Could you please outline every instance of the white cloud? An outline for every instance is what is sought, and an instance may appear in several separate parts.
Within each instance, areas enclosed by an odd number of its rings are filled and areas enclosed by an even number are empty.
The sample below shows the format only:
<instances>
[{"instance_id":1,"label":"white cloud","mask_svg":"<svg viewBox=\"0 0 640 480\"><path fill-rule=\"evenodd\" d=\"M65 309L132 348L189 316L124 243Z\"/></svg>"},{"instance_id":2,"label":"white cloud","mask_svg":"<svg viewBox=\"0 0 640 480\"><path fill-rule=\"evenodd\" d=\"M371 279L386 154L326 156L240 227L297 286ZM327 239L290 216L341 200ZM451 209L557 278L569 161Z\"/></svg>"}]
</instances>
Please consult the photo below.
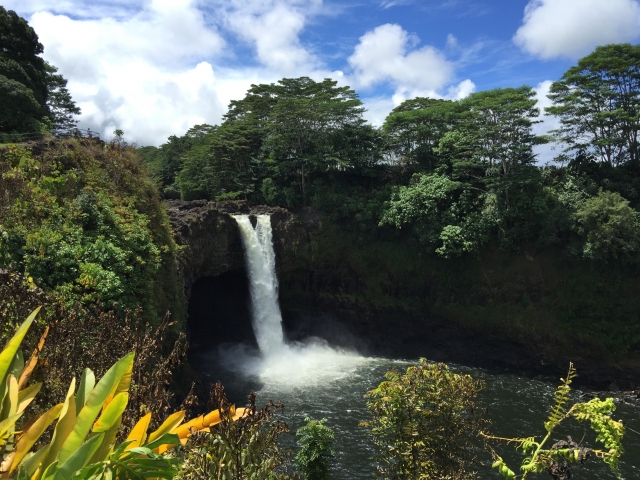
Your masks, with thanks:
<instances>
[{"instance_id":1,"label":"white cloud","mask_svg":"<svg viewBox=\"0 0 640 480\"><path fill-rule=\"evenodd\" d=\"M450 85L455 69L455 63L448 60L442 52L431 46L415 48L419 41L417 37L410 35L397 24L384 24L364 34L348 60L353 70L351 77L352 85L365 91L382 84L390 85L394 91L392 97L374 96L363 100L367 111L364 117L375 125L381 125L390 111L405 100L419 96L438 98L458 99L466 97L475 90L475 85L469 78L454 85ZM450 34L447 38L447 46L454 51L457 47L457 40Z\"/></svg>"},{"instance_id":2,"label":"white cloud","mask_svg":"<svg viewBox=\"0 0 640 480\"><path fill-rule=\"evenodd\" d=\"M60 69L61 73L68 79L70 92L83 111L80 121L81 126L97 129L109 139L115 127L123 129L129 140L144 144L158 144L172 134L182 133L195 123L218 121L226 107L217 99L216 80L211 63L202 60L222 56L225 42L217 32L205 23L204 17L190 0L152 0L145 8L134 15L122 20L107 17L99 19L74 19L67 16L41 12L33 14L30 21L45 46L45 58Z\"/></svg>"},{"instance_id":3,"label":"white cloud","mask_svg":"<svg viewBox=\"0 0 640 480\"><path fill-rule=\"evenodd\" d=\"M302 44L300 36L312 18L328 13L320 0L5 0L5 5L27 15L45 47L44 55L69 81L70 92L81 108L80 127L96 129L109 139L115 127L123 129L127 139L142 145L163 143L169 135L183 133L196 123L218 123L231 100L243 98L251 84L272 83L283 77L305 75L317 80L332 78L341 86L349 85L372 93L373 86L393 87L388 96L364 99L368 117L375 124L380 124L392 108L408 98L420 95L442 98L461 98L476 89L470 79L451 86L455 65L439 50L430 46L416 47L420 40L397 25L383 25L363 35L348 61L351 66L346 72L329 70L316 54L315 47ZM254 54L254 58L233 69L227 65L240 62L236 55L244 55L243 42ZM451 35L449 48L456 43Z\"/></svg>"},{"instance_id":4,"label":"white cloud","mask_svg":"<svg viewBox=\"0 0 640 480\"><path fill-rule=\"evenodd\" d=\"M417 39L411 36L397 24L386 24L380 26L360 37L360 42L348 60L354 71L353 79L358 87L366 88L385 82L391 83L396 89L396 94L413 96L420 94L433 93L445 86L450 80L453 74L453 64L447 60L443 54L434 47L426 46L419 49L410 50L411 45L417 43Z\"/></svg>"},{"instance_id":5,"label":"white cloud","mask_svg":"<svg viewBox=\"0 0 640 480\"><path fill-rule=\"evenodd\" d=\"M640 5L637 0L531 0L525 8L523 23L514 36L515 43L524 50L531 54L544 59L563 57L575 59L587 54L599 45L632 41L640 36Z\"/></svg>"},{"instance_id":6,"label":"white cloud","mask_svg":"<svg viewBox=\"0 0 640 480\"><path fill-rule=\"evenodd\" d=\"M275 70L286 76L297 75L301 72L311 70L319 66L319 60L300 43L299 36L305 25L308 16L319 11L322 0L229 0L216 4L216 15L221 16L224 26L255 49L257 60L268 69Z\"/></svg>"}]
</instances>

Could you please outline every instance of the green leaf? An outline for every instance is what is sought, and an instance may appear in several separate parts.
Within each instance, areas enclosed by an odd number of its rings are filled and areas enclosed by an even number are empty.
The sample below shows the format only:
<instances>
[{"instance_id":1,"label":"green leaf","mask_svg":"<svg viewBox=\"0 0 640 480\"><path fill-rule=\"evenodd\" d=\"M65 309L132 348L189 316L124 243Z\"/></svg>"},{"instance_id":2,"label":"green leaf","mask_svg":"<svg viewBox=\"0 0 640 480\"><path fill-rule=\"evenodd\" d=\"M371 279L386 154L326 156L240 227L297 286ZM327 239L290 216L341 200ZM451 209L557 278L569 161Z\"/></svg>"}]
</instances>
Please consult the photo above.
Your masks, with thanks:
<instances>
[{"instance_id":1,"label":"green leaf","mask_svg":"<svg viewBox=\"0 0 640 480\"><path fill-rule=\"evenodd\" d=\"M103 439L104 434L101 433L93 437L83 444L71 455L67 459L57 471L53 480L67 480L71 479L74 473L85 467L100 445Z\"/></svg>"},{"instance_id":2,"label":"green leaf","mask_svg":"<svg viewBox=\"0 0 640 480\"><path fill-rule=\"evenodd\" d=\"M134 354L131 353L120 360L109 369L91 392L84 406L77 417L74 428L65 441L58 455L57 459L61 462L65 462L70 456L74 452L81 446L85 438L91 429L95 420L103 406L105 401L117 386L121 378L126 372L134 359Z\"/></svg>"},{"instance_id":3,"label":"green leaf","mask_svg":"<svg viewBox=\"0 0 640 480\"><path fill-rule=\"evenodd\" d=\"M127 393L120 393L114 397L114 399L109 403L92 428L92 432L96 433L105 432L111 428L121 416L126 408L129 398Z\"/></svg>"},{"instance_id":4,"label":"green leaf","mask_svg":"<svg viewBox=\"0 0 640 480\"><path fill-rule=\"evenodd\" d=\"M17 330L13 337L8 342L4 349L0 353L0 382L4 384L12 363L22 341L28 330L35 319L41 308L42 307L38 307L28 317Z\"/></svg>"},{"instance_id":5,"label":"green leaf","mask_svg":"<svg viewBox=\"0 0 640 480\"><path fill-rule=\"evenodd\" d=\"M76 416L79 415L95 385L95 374L88 368L83 371L81 378L80 383L76 397Z\"/></svg>"}]
</instances>

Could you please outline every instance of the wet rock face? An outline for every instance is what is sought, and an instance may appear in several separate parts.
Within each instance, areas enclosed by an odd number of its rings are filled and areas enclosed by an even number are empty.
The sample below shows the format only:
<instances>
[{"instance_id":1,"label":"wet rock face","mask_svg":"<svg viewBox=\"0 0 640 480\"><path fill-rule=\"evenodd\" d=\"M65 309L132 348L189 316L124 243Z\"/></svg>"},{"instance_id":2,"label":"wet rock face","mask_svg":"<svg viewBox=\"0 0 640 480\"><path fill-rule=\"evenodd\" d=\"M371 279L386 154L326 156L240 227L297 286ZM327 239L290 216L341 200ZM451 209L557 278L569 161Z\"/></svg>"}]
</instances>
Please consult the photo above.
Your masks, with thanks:
<instances>
[{"instance_id":1,"label":"wet rock face","mask_svg":"<svg viewBox=\"0 0 640 480\"><path fill-rule=\"evenodd\" d=\"M185 296L188 302L193 284L201 278L215 277L231 271L244 269L244 256L242 242L236 221L231 216L235 214L249 214L254 224L256 215L270 215L273 233L273 242L277 260L278 270L286 269L291 263L291 259L308 247L309 241L305 223L290 212L280 207L258 206L250 207L244 202L210 202L202 200L192 201L168 200L167 204L170 221L180 251L178 255L180 273L182 278Z\"/></svg>"}]
</instances>

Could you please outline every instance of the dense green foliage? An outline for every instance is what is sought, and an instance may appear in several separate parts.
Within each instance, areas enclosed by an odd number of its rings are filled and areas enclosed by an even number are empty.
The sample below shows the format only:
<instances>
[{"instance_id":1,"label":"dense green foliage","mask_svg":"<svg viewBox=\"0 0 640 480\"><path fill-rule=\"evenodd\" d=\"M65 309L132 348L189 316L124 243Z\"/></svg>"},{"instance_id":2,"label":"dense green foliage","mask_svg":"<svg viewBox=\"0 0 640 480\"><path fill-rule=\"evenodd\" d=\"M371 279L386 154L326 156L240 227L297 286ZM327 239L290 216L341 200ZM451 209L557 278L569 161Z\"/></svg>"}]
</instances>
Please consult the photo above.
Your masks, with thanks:
<instances>
[{"instance_id":1,"label":"dense green foliage","mask_svg":"<svg viewBox=\"0 0 640 480\"><path fill-rule=\"evenodd\" d=\"M76 126L73 116L79 114L80 110L73 101L66 87L67 81L57 73L57 69L43 60L40 56L44 49L32 27L13 11L0 6L0 133L38 132L51 128L68 128Z\"/></svg>"},{"instance_id":2,"label":"dense green foliage","mask_svg":"<svg viewBox=\"0 0 640 480\"><path fill-rule=\"evenodd\" d=\"M377 457L379 477L386 479L407 479L430 478L467 479L475 478L475 474L470 470L474 460L473 443L484 423L476 412L474 401L483 384L467 375L454 374L443 364L431 364L421 358L420 365L409 367L404 375L394 371L386 373L386 380L366 395L370 398L367 404L372 418L366 425L380 449Z\"/></svg>"},{"instance_id":3,"label":"dense green foliage","mask_svg":"<svg viewBox=\"0 0 640 480\"><path fill-rule=\"evenodd\" d=\"M162 294L159 289L165 287L158 279L175 278L173 254L174 247L168 228L168 220L158 200L155 188L140 165L133 150L114 143L109 145L87 141L65 141L28 149L10 145L0 150L0 173L2 180L0 207L0 268L21 272L32 278L36 285L51 293L59 302L67 306L100 304L107 308L124 309L143 308L147 319L158 319L177 300Z\"/></svg>"},{"instance_id":4,"label":"dense green foliage","mask_svg":"<svg viewBox=\"0 0 640 480\"><path fill-rule=\"evenodd\" d=\"M554 138L568 148L558 159L569 165L538 167L533 148L552 139L535 135L532 128L539 115L533 89L527 86L478 92L458 101L417 98L405 101L391 112L380 130L369 126L362 117L363 108L355 92L328 79L318 83L308 78L284 79L276 84L252 86L244 99L233 102L220 127L197 126L182 137L173 137L159 149L145 147L145 156L171 196L179 191L183 199L216 199L243 198L253 202L292 207L310 205L366 233L379 236L390 227L407 230L431 253L447 258L481 253L494 246L516 251L529 244L539 248L562 246L566 254L593 260L637 265L640 233L635 207L638 199L638 168L634 169L640 89L635 88L635 73L640 65L635 46L610 45L583 59L552 87L550 96L555 104L547 111L559 115L563 126ZM602 99L589 93L595 88L614 110L617 128L592 132L592 137L617 147L616 161L594 154L599 146L582 144L594 122L584 120L583 109L588 107L608 118L612 115L596 111Z\"/></svg>"},{"instance_id":5,"label":"dense green foliage","mask_svg":"<svg viewBox=\"0 0 640 480\"><path fill-rule=\"evenodd\" d=\"M255 392L250 395L248 408L243 416L233 421L230 412L230 405L227 400L222 387L219 383L212 388L210 403L220 409L222 421L208 432L200 432L191 436L185 447L180 453L181 467L176 479L183 480L196 480L213 478L224 480L284 480L297 478L295 474L288 472L291 458L290 452L282 448L279 443L281 435L289 431L287 425L273 416L284 406L270 402L262 409L255 408Z\"/></svg>"},{"instance_id":6,"label":"dense green foliage","mask_svg":"<svg viewBox=\"0 0 640 480\"><path fill-rule=\"evenodd\" d=\"M329 427L325 425L328 419L314 420L307 417L305 420L305 425L299 428L296 433L299 438L297 443L301 447L295 458L295 462L299 470L306 480L326 480L330 478L329 472L330 460L334 457L335 453L332 448L335 438L333 430Z\"/></svg>"}]
</instances>

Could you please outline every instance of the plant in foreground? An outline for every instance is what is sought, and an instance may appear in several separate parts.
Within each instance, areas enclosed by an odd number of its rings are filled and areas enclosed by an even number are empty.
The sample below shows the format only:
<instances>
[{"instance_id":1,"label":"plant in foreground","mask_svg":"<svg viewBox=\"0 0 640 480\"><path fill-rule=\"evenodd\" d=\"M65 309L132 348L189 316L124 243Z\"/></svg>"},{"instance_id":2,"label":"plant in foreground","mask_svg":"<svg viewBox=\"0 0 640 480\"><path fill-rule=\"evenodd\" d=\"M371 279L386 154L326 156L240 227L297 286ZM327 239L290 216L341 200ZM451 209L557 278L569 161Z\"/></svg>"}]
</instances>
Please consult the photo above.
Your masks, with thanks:
<instances>
[{"instance_id":1,"label":"plant in foreground","mask_svg":"<svg viewBox=\"0 0 640 480\"><path fill-rule=\"evenodd\" d=\"M445 478L453 480L475 478L475 473L469 470L475 460L473 441L486 421L481 418L475 407L474 401L478 391L484 387L484 383L469 376L453 373L443 364L431 364L422 358L419 365L409 367L404 375L393 371L386 373L386 381L367 393L368 401L367 406L371 414L371 420L363 425L367 426L380 450L378 458L378 473L382 478L405 479L432 478Z\"/></svg>"},{"instance_id":2,"label":"plant in foreground","mask_svg":"<svg viewBox=\"0 0 640 480\"><path fill-rule=\"evenodd\" d=\"M603 460L617 477L621 478L618 469L619 460L624 451L621 443L624 432L623 422L613 420L610 415L616 408L612 397L605 400L595 398L587 402L577 403L567 410L571 383L577 374L571 363L568 374L553 394L555 400L548 418L544 424L547 434L540 442L535 437L519 438L503 438L481 433L485 438L510 443L516 443L518 448L526 455L521 466L523 480L531 473L549 472L556 480L566 480L572 478L570 463L583 463L592 455ZM605 450L600 450L582 447L569 437L567 441L560 441L550 446L546 446L556 428L563 422L574 417L578 422L589 421L592 428L597 435L596 440L604 445ZM493 452L494 460L493 465L506 480L516 479L517 475L508 467L500 456Z\"/></svg>"},{"instance_id":3,"label":"plant in foreground","mask_svg":"<svg viewBox=\"0 0 640 480\"><path fill-rule=\"evenodd\" d=\"M182 450L175 453L180 456L182 464L176 479L185 480L217 479L224 480L280 480L300 478L288 471L291 455L289 451L281 449L278 443L280 435L289 431L286 424L274 419L274 415L283 408L281 404L270 402L262 409L257 409L255 403L255 393L250 394L248 407L232 421L230 406L226 398L222 385L218 383L212 387L210 406L215 406L221 414L222 421L209 431L205 430L192 435Z\"/></svg>"},{"instance_id":4,"label":"plant in foreground","mask_svg":"<svg viewBox=\"0 0 640 480\"><path fill-rule=\"evenodd\" d=\"M325 425L328 419L314 420L307 417L304 425L297 430L296 435L300 437L297 443L301 448L295 458L295 462L299 470L303 475L306 480L325 480L329 478L329 461L334 457L335 453L332 448L335 438L333 430Z\"/></svg>"},{"instance_id":5,"label":"plant in foreground","mask_svg":"<svg viewBox=\"0 0 640 480\"><path fill-rule=\"evenodd\" d=\"M181 411L169 416L157 431L147 434L152 414L147 414L137 422L125 442L116 446L116 438L128 400L134 360L134 354L127 355L114 364L97 383L93 371L84 369L77 391L75 377L71 383L64 402L54 406L39 416L25 422L21 420L26 409L36 396L43 384L28 385L29 378L35 366L44 341L44 336L26 365L20 348L20 344L38 313L39 307L22 324L0 353L0 478L27 480L109 479L114 478L142 479L149 478L174 478L176 460L160 455L167 449L185 443L191 434L221 422L220 411L214 411L183 424L185 412ZM34 449L43 439L43 434L56 421L49 443ZM229 407L230 419L243 415L244 409Z\"/></svg>"}]
</instances>

